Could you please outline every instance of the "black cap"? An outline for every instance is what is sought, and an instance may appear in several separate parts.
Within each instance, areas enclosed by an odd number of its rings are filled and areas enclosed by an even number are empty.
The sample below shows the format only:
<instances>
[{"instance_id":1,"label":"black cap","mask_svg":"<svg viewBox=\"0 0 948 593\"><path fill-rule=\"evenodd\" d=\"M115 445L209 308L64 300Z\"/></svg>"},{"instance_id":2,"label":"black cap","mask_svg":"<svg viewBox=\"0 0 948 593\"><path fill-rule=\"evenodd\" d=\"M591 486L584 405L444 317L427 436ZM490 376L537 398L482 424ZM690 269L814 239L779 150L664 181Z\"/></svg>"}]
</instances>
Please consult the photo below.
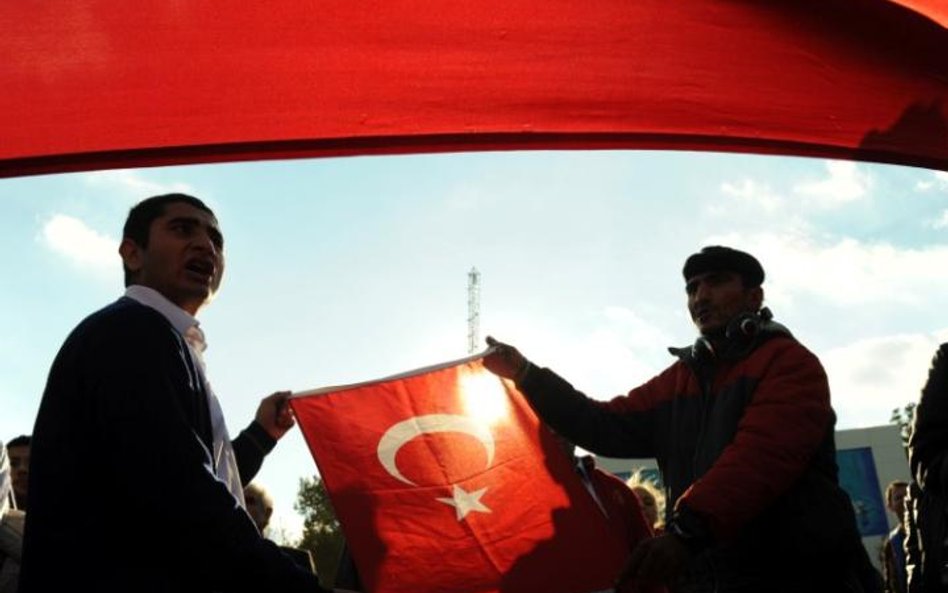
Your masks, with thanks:
<instances>
[{"instance_id":1,"label":"black cap","mask_svg":"<svg viewBox=\"0 0 948 593\"><path fill-rule=\"evenodd\" d=\"M728 271L737 273L743 278L746 285L751 286L760 286L764 280L764 271L758 260L748 253L723 246L706 246L698 253L692 255L686 260L683 270L683 275L686 282L691 278L699 274L716 271Z\"/></svg>"}]
</instances>

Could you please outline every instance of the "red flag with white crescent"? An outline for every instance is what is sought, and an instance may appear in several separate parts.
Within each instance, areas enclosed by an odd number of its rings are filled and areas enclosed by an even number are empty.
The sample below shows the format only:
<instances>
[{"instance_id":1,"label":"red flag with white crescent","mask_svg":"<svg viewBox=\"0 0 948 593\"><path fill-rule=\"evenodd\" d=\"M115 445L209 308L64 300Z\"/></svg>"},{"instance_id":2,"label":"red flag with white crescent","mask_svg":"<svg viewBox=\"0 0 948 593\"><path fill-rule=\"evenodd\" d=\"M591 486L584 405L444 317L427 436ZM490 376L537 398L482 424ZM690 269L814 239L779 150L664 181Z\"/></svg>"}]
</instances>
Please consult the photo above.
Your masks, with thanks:
<instances>
[{"instance_id":1,"label":"red flag with white crescent","mask_svg":"<svg viewBox=\"0 0 948 593\"><path fill-rule=\"evenodd\" d=\"M367 591L374 593L473 593L508 592L581 593L609 590L629 554L628 546L607 527L606 519L584 488L571 461L513 385L487 372L479 356L379 381L300 394L291 398L291 405L326 486Z\"/></svg>"}]
</instances>

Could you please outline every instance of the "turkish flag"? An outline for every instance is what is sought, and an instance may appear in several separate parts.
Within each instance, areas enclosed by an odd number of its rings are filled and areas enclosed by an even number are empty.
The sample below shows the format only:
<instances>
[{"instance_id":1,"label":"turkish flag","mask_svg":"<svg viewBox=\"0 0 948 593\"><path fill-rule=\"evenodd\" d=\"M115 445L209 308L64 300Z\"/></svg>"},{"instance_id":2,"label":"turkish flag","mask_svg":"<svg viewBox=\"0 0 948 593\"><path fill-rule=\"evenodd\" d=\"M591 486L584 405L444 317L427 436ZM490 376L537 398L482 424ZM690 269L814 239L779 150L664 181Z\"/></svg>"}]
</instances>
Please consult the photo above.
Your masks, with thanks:
<instances>
[{"instance_id":1,"label":"turkish flag","mask_svg":"<svg viewBox=\"0 0 948 593\"><path fill-rule=\"evenodd\" d=\"M375 382L299 394L290 401L351 548L361 580L370 593L470 593L509 592L578 593L609 590L629 554L628 544L607 527L606 519L580 481L574 467L551 432L543 426L514 385L487 372L479 356Z\"/></svg>"}]
</instances>

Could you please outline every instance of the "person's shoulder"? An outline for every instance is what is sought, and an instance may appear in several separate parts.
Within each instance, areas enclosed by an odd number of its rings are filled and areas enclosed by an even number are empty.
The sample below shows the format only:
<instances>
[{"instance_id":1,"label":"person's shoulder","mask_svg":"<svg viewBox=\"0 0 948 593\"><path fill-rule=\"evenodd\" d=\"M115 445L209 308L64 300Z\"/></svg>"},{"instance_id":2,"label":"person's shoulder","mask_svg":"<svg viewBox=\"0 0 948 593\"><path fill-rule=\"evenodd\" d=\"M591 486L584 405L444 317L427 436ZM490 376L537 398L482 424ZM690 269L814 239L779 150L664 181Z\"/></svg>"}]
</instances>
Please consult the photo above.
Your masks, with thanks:
<instances>
[{"instance_id":1,"label":"person's shoulder","mask_svg":"<svg viewBox=\"0 0 948 593\"><path fill-rule=\"evenodd\" d=\"M24 531L26 512L18 509L8 509L0 520L0 530L5 532L22 538Z\"/></svg>"},{"instance_id":2,"label":"person's shoulder","mask_svg":"<svg viewBox=\"0 0 948 593\"><path fill-rule=\"evenodd\" d=\"M617 489L624 492L625 491L632 493L632 491L622 479L608 471L598 467L594 467L591 472L591 473L599 478L603 483L608 484L609 487Z\"/></svg>"},{"instance_id":3,"label":"person's shoulder","mask_svg":"<svg viewBox=\"0 0 948 593\"><path fill-rule=\"evenodd\" d=\"M90 345L95 349L123 348L123 344L131 339L140 344L154 342L154 337L170 333L171 325L160 313L129 298L121 298L89 315L79 323L67 338L64 344L64 350Z\"/></svg>"},{"instance_id":4,"label":"person's shoulder","mask_svg":"<svg viewBox=\"0 0 948 593\"><path fill-rule=\"evenodd\" d=\"M311 552L305 549L288 546L282 545L279 549L292 560L298 567L315 574L316 570L315 564Z\"/></svg>"},{"instance_id":5,"label":"person's shoulder","mask_svg":"<svg viewBox=\"0 0 948 593\"><path fill-rule=\"evenodd\" d=\"M664 374L688 368L692 364L696 361L695 347L691 345L679 347L671 346L666 348L667 352L674 358L669 363L659 374Z\"/></svg>"},{"instance_id":6,"label":"person's shoulder","mask_svg":"<svg viewBox=\"0 0 948 593\"><path fill-rule=\"evenodd\" d=\"M756 373L762 376L793 376L798 381L817 381L824 385L828 380L824 366L818 357L804 345L795 338L788 335L775 335L761 344L748 357L748 368L752 373Z\"/></svg>"},{"instance_id":7,"label":"person's shoulder","mask_svg":"<svg viewBox=\"0 0 948 593\"><path fill-rule=\"evenodd\" d=\"M639 386L639 388L659 389L663 394L669 386L679 386L691 380L695 375L697 366L701 364L692 354L683 352L672 348L668 348L669 352L677 357L663 369ZM666 395L678 394L677 390L673 390Z\"/></svg>"},{"instance_id":8,"label":"person's shoulder","mask_svg":"<svg viewBox=\"0 0 948 593\"><path fill-rule=\"evenodd\" d=\"M582 464L583 468L589 476L593 476L603 481L612 484L618 484L627 489L628 488L625 482L617 476L606 470L599 467L594 456L590 455L578 456L578 462Z\"/></svg>"},{"instance_id":9,"label":"person's shoulder","mask_svg":"<svg viewBox=\"0 0 948 593\"><path fill-rule=\"evenodd\" d=\"M787 334L777 333L766 337L757 350L767 352L775 356L791 356L806 360L810 360L819 363L818 357L794 336Z\"/></svg>"},{"instance_id":10,"label":"person's shoulder","mask_svg":"<svg viewBox=\"0 0 948 593\"><path fill-rule=\"evenodd\" d=\"M77 331L105 331L113 329L123 329L149 327L160 327L170 325L159 312L132 299L123 297L91 314L84 319L77 327Z\"/></svg>"}]
</instances>

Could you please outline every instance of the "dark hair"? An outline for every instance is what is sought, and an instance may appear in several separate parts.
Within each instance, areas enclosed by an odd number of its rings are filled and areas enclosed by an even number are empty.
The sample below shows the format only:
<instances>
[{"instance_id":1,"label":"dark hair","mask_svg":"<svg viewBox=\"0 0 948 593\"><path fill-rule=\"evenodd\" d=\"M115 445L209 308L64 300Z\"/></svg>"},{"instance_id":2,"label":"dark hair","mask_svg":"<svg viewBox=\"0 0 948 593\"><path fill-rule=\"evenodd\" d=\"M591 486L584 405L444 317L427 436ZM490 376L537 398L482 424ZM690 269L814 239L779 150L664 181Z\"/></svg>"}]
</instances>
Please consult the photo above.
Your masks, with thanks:
<instances>
[{"instance_id":1,"label":"dark hair","mask_svg":"<svg viewBox=\"0 0 948 593\"><path fill-rule=\"evenodd\" d=\"M886 504L889 504L897 488L908 488L908 482L901 480L896 480L889 483L886 488L885 493Z\"/></svg>"},{"instance_id":2,"label":"dark hair","mask_svg":"<svg viewBox=\"0 0 948 593\"><path fill-rule=\"evenodd\" d=\"M127 238L133 241L140 247L144 249L148 247L150 227L152 222L163 215L168 205L174 203L185 203L210 214L214 216L213 211L199 199L190 195L181 193L171 193L150 197L138 203L130 210L123 228L123 239ZM131 272L123 263L125 286L129 286L132 282Z\"/></svg>"},{"instance_id":3,"label":"dark hair","mask_svg":"<svg viewBox=\"0 0 948 593\"><path fill-rule=\"evenodd\" d=\"M6 445L7 449L13 447L26 446L30 446L31 442L31 435L20 435L9 441Z\"/></svg>"}]
</instances>

